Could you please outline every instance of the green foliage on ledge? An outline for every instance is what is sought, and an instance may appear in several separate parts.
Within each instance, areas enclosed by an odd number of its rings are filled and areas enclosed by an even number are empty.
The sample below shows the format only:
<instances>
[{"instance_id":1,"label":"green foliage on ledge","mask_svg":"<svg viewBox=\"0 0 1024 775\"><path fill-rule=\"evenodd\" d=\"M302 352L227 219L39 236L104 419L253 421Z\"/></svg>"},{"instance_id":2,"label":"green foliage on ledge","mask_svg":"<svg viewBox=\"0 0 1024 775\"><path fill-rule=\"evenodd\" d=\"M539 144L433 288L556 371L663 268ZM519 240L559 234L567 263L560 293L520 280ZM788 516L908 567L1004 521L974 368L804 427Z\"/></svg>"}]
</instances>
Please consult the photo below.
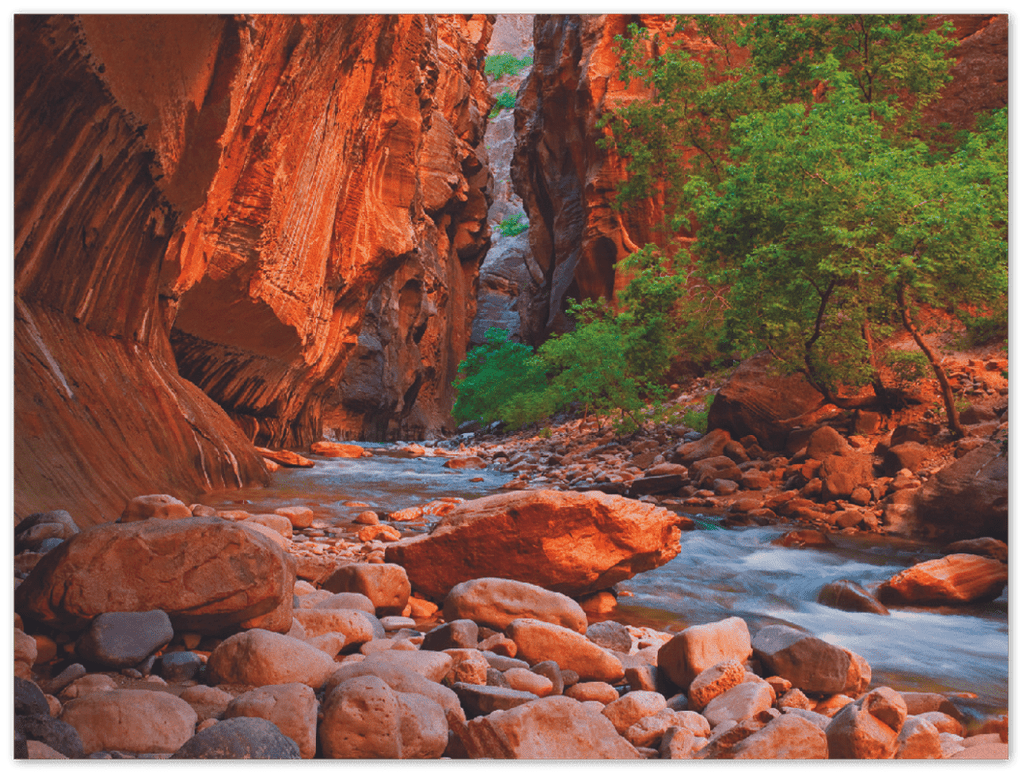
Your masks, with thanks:
<instances>
[{"instance_id":1,"label":"green foliage on ledge","mask_svg":"<svg viewBox=\"0 0 1024 775\"><path fill-rule=\"evenodd\" d=\"M501 53L486 57L484 71L487 76L494 79L507 75L515 75L533 64L533 57L529 55L519 58L509 53Z\"/></svg>"}]
</instances>

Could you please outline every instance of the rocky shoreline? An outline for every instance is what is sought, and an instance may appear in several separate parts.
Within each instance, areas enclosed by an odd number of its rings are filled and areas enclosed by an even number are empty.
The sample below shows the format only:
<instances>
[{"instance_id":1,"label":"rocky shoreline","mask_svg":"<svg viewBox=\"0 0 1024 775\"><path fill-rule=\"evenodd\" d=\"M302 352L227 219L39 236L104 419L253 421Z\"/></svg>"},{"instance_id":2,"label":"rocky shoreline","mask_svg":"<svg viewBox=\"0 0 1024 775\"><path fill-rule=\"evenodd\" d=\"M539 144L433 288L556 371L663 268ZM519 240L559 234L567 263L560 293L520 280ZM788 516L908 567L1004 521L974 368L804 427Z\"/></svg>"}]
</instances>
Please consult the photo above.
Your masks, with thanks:
<instances>
[{"instance_id":1,"label":"rocky shoreline","mask_svg":"<svg viewBox=\"0 0 1024 775\"><path fill-rule=\"evenodd\" d=\"M888 758L1007 758L1008 717L968 720L950 696L873 685L867 660L794 627L772 625L753 632L736 616L672 633L614 622L614 582L668 561L679 552L679 532L694 528L682 509L715 506L728 522L786 521L795 527L784 537L798 546L832 531L879 530L866 519L906 471L877 486L878 504L858 506L859 521L846 520L849 502L817 499L802 512L769 507L817 461L806 449L782 463L718 432L699 437L660 429L625 446L602 429L574 423L552 429L550 438L465 436L451 444L402 445L391 454L443 456L454 469L499 465L515 476L505 494L464 502L452 497L384 515L351 503L351 525L328 524L303 507L281 508L271 515L185 504L165 494L134 499L116 523L80 531L66 511L33 515L16 526L15 753L22 758ZM902 605L947 605L996 598L1006 584L1006 545L990 536L952 544L946 557L910 568L871 592L839 583L824 603L860 611ZM835 449L841 439L819 429L808 437L808 450ZM360 446L323 443L316 455L368 455ZM267 450L289 466L315 461ZM633 499L598 491L622 487ZM753 493L757 506L736 508Z\"/></svg>"}]
</instances>

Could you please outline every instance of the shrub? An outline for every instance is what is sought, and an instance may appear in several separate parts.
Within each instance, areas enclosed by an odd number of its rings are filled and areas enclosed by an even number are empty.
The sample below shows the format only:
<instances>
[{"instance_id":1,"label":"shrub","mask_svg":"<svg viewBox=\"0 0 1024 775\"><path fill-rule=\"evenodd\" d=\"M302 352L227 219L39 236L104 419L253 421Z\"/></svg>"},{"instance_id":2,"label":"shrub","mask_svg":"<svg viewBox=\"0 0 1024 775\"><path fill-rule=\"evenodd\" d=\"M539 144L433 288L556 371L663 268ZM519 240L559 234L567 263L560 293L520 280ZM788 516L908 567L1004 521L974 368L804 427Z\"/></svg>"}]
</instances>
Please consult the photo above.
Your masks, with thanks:
<instances>
[{"instance_id":1,"label":"shrub","mask_svg":"<svg viewBox=\"0 0 1024 775\"><path fill-rule=\"evenodd\" d=\"M469 351L459 367L459 378L454 384L457 390L457 395L452 415L458 423L471 420L487 423L499 420L518 425L523 423L523 418L543 410L537 399L547 386L542 367L529 346L508 341L508 333L500 328L490 328L485 335L485 343Z\"/></svg>"},{"instance_id":2,"label":"shrub","mask_svg":"<svg viewBox=\"0 0 1024 775\"><path fill-rule=\"evenodd\" d=\"M525 231L529 228L529 223L524 214L519 211L501 221L498 225L498 229L501 234L508 237L515 236Z\"/></svg>"},{"instance_id":3,"label":"shrub","mask_svg":"<svg viewBox=\"0 0 1024 775\"><path fill-rule=\"evenodd\" d=\"M532 65L533 61L532 56L527 55L521 58L517 58L513 55L509 53L501 53L486 57L484 71L486 75L492 78L499 78L506 75L513 75L517 74L524 69Z\"/></svg>"},{"instance_id":4,"label":"shrub","mask_svg":"<svg viewBox=\"0 0 1024 775\"><path fill-rule=\"evenodd\" d=\"M707 433L709 409L714 398L714 394L708 394L704 399L702 409L700 404L688 406L685 411L682 418L683 424L690 428L703 434Z\"/></svg>"},{"instance_id":5,"label":"shrub","mask_svg":"<svg viewBox=\"0 0 1024 775\"><path fill-rule=\"evenodd\" d=\"M510 90L506 90L497 95L496 102L489 114L489 118L494 119L504 109L510 109L514 108L516 100L516 93Z\"/></svg>"}]
</instances>

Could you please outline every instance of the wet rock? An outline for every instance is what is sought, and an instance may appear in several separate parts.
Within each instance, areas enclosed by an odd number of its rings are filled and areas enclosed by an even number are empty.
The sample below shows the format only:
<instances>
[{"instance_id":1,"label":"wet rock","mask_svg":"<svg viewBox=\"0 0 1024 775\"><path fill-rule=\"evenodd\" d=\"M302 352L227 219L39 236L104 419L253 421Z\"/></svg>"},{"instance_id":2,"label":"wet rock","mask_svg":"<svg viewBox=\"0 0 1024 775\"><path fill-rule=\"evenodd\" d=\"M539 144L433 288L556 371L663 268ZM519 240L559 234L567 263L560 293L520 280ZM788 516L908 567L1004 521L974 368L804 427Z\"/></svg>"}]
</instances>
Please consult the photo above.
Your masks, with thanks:
<instances>
[{"instance_id":1,"label":"wet rock","mask_svg":"<svg viewBox=\"0 0 1024 775\"><path fill-rule=\"evenodd\" d=\"M193 735L198 716L186 701L167 693L153 691L120 689L106 692L95 692L66 703L60 718L75 728L81 737L85 755L106 750L133 753L174 753Z\"/></svg>"},{"instance_id":2,"label":"wet rock","mask_svg":"<svg viewBox=\"0 0 1024 775\"><path fill-rule=\"evenodd\" d=\"M579 633L563 627L526 618L512 621L506 629L506 635L516 643L518 655L529 663L534 664L552 659L562 668L572 670L585 680L616 682L624 677L623 665L611 654Z\"/></svg>"},{"instance_id":3,"label":"wet rock","mask_svg":"<svg viewBox=\"0 0 1024 775\"><path fill-rule=\"evenodd\" d=\"M272 723L284 735L294 741L302 759L310 759L315 757L318 701L312 688L299 682L262 687L245 693L233 699L224 711L224 718L250 717L264 719ZM249 756L237 758L295 758L269 756L265 757Z\"/></svg>"},{"instance_id":4,"label":"wet rock","mask_svg":"<svg viewBox=\"0 0 1024 775\"><path fill-rule=\"evenodd\" d=\"M263 718L251 717L237 717L223 720L197 733L170 756L174 759L220 759L241 760L264 759L301 759L298 745L273 723Z\"/></svg>"},{"instance_id":5,"label":"wet rock","mask_svg":"<svg viewBox=\"0 0 1024 775\"><path fill-rule=\"evenodd\" d=\"M478 456L463 456L449 459L442 464L442 467L453 470L474 470L487 468L488 463Z\"/></svg>"},{"instance_id":6,"label":"wet rock","mask_svg":"<svg viewBox=\"0 0 1024 775\"><path fill-rule=\"evenodd\" d=\"M275 509L275 513L284 516L288 518L294 529L304 529L310 527L313 521L314 515L313 511L309 507L301 506L292 506Z\"/></svg>"},{"instance_id":7,"label":"wet rock","mask_svg":"<svg viewBox=\"0 0 1024 775\"><path fill-rule=\"evenodd\" d=\"M463 582L452 587L445 598L444 615L447 620L470 619L482 625L501 630L514 620L521 617L528 617L565 627L581 633L587 631L587 617L580 605L566 595L551 591L537 585L505 578L480 578Z\"/></svg>"},{"instance_id":8,"label":"wet rock","mask_svg":"<svg viewBox=\"0 0 1024 775\"><path fill-rule=\"evenodd\" d=\"M80 638L76 645L76 654L82 658L110 668L132 667L140 663L148 656L170 642L174 635L170 620L165 612L157 610L147 612L103 613L94 619L85 635Z\"/></svg>"},{"instance_id":9,"label":"wet rock","mask_svg":"<svg viewBox=\"0 0 1024 775\"><path fill-rule=\"evenodd\" d=\"M825 694L842 693L847 686L851 662L851 658L848 652L800 630L784 625L768 625L757 632L752 641L753 650L768 672L788 679L795 686L806 692Z\"/></svg>"},{"instance_id":10,"label":"wet rock","mask_svg":"<svg viewBox=\"0 0 1024 775\"><path fill-rule=\"evenodd\" d=\"M818 603L842 610L874 613L882 615L889 615L888 609L866 590L855 582L848 580L839 580L825 585L819 592L816 599Z\"/></svg>"},{"instance_id":11,"label":"wet rock","mask_svg":"<svg viewBox=\"0 0 1024 775\"><path fill-rule=\"evenodd\" d=\"M988 537L969 539L955 542L944 548L944 554L975 554L1004 562L1008 562L1008 548L1007 543Z\"/></svg>"},{"instance_id":12,"label":"wet rock","mask_svg":"<svg viewBox=\"0 0 1024 775\"><path fill-rule=\"evenodd\" d=\"M252 686L263 686L296 682L305 684L315 689L319 689L337 666L331 658L315 647L295 638L259 629L253 629L229 637L214 649L207 662L207 676L210 683L246 684Z\"/></svg>"},{"instance_id":13,"label":"wet rock","mask_svg":"<svg viewBox=\"0 0 1024 775\"><path fill-rule=\"evenodd\" d=\"M326 441L318 441L310 444L310 453L331 458L355 458L372 457L373 453L369 450L358 445L341 443Z\"/></svg>"},{"instance_id":14,"label":"wet rock","mask_svg":"<svg viewBox=\"0 0 1024 775\"><path fill-rule=\"evenodd\" d=\"M190 518L194 515L188 506L173 496L165 494L155 494L136 497L129 502L121 515L119 522L127 523L151 519L173 520Z\"/></svg>"},{"instance_id":15,"label":"wet rock","mask_svg":"<svg viewBox=\"0 0 1024 775\"><path fill-rule=\"evenodd\" d=\"M735 659L743 663L752 653L750 635L745 621L735 616L718 622L692 626L677 634L658 650L658 667L676 685L685 691L694 679L704 670L728 659Z\"/></svg>"},{"instance_id":16,"label":"wet rock","mask_svg":"<svg viewBox=\"0 0 1024 775\"><path fill-rule=\"evenodd\" d=\"M1008 577L1008 567L999 561L970 554L956 554L918 564L897 574L883 583L878 592L881 602L891 605L939 605L989 601L999 597L1006 585Z\"/></svg>"},{"instance_id":17,"label":"wet rock","mask_svg":"<svg viewBox=\"0 0 1024 775\"><path fill-rule=\"evenodd\" d=\"M633 759L640 758L635 748L618 735L610 721L587 705L566 697L549 697L533 700L511 710L499 711L471 720L457 732L471 758L520 759Z\"/></svg>"},{"instance_id":18,"label":"wet rock","mask_svg":"<svg viewBox=\"0 0 1024 775\"><path fill-rule=\"evenodd\" d=\"M177 520L148 520L132 523L99 526L79 534L46 555L15 592L16 611L60 629L82 629L101 613L165 610L175 628L206 633L220 632L263 616L271 619L281 613L288 620L275 625L285 630L290 624L295 573L287 554L262 536L217 518L193 518Z\"/></svg>"},{"instance_id":19,"label":"wet rock","mask_svg":"<svg viewBox=\"0 0 1024 775\"><path fill-rule=\"evenodd\" d=\"M448 745L448 726L442 706L424 696L396 691L377 676L365 675L351 678L336 685L325 698L319 733L321 748L326 758L365 758L416 759L439 758Z\"/></svg>"},{"instance_id":20,"label":"wet rock","mask_svg":"<svg viewBox=\"0 0 1024 775\"><path fill-rule=\"evenodd\" d=\"M409 579L405 569L400 565L391 564L353 563L339 568L321 583L322 588L332 592L351 592L363 594L373 602L378 615L401 614L407 604L411 590Z\"/></svg>"},{"instance_id":21,"label":"wet rock","mask_svg":"<svg viewBox=\"0 0 1024 775\"><path fill-rule=\"evenodd\" d=\"M592 493L525 490L487 497L458 505L429 535L408 539L386 548L386 560L405 566L414 587L424 594L441 597L458 583L478 578L498 576L523 581L569 595L581 595L606 588L639 572L663 565L680 552L678 518L665 509L615 496Z\"/></svg>"},{"instance_id":22,"label":"wet rock","mask_svg":"<svg viewBox=\"0 0 1024 775\"><path fill-rule=\"evenodd\" d=\"M257 446L255 449L265 458L281 466L299 468L310 468L315 466L315 463L299 454L288 450L273 449Z\"/></svg>"}]
</instances>

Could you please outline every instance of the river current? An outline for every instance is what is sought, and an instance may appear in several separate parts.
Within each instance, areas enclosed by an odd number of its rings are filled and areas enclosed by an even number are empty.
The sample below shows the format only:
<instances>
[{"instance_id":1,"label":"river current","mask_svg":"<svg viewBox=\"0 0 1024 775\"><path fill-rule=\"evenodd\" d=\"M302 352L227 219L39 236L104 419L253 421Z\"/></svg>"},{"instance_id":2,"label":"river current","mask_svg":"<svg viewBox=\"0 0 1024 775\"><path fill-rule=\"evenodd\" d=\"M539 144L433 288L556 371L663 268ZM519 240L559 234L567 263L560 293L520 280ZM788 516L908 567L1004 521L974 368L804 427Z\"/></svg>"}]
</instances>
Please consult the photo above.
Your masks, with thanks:
<instances>
[{"instance_id":1,"label":"river current","mask_svg":"<svg viewBox=\"0 0 1024 775\"><path fill-rule=\"evenodd\" d=\"M956 703L969 717L1007 713L1009 646L1007 590L993 603L948 609L892 608L889 616L836 610L814 602L820 588L829 582L847 578L869 589L914 563L941 556L937 547L873 536L830 535L833 546L822 548L788 548L771 544L792 526L724 528L716 517L691 513L699 528L682 534L680 555L663 566L619 584L620 600L610 619L672 632L736 615L746 620L752 632L769 623L787 623L860 654L872 665L872 685L888 685L903 691L933 691L956 695ZM270 487L210 495L203 502L222 508L242 508L255 513L293 505L310 506L328 524L348 525L357 512L369 508L387 513L451 495L469 499L496 493L512 477L492 469L455 471L443 468L444 457L399 458L391 446L365 444L376 456L362 459L330 459L314 457L314 469L283 469L273 475ZM396 524L405 533L418 529Z\"/></svg>"}]
</instances>

